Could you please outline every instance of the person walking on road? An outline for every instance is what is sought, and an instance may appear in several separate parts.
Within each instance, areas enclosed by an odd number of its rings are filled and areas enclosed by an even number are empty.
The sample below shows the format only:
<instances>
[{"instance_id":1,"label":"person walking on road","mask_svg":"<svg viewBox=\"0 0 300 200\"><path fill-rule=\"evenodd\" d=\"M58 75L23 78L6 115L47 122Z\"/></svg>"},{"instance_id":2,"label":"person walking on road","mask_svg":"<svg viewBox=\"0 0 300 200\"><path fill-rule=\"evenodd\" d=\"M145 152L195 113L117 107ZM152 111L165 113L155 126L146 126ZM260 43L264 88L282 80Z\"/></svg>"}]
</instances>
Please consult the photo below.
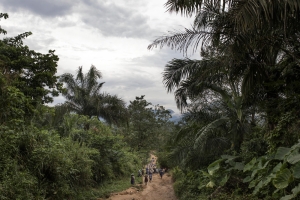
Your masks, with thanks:
<instances>
[{"instance_id":1,"label":"person walking on road","mask_svg":"<svg viewBox=\"0 0 300 200\"><path fill-rule=\"evenodd\" d=\"M162 169L160 169L159 172L161 179L163 175L164 174L164 170Z\"/></svg>"},{"instance_id":2,"label":"person walking on road","mask_svg":"<svg viewBox=\"0 0 300 200\"><path fill-rule=\"evenodd\" d=\"M135 183L135 179L134 174L131 174L131 184L134 185Z\"/></svg>"},{"instance_id":3,"label":"person walking on road","mask_svg":"<svg viewBox=\"0 0 300 200\"><path fill-rule=\"evenodd\" d=\"M152 179L152 173L150 171L149 176L149 183L151 183Z\"/></svg>"},{"instance_id":4,"label":"person walking on road","mask_svg":"<svg viewBox=\"0 0 300 200\"><path fill-rule=\"evenodd\" d=\"M149 173L149 183L151 183L152 179L153 171L154 173L153 168L150 168Z\"/></svg>"},{"instance_id":5,"label":"person walking on road","mask_svg":"<svg viewBox=\"0 0 300 200\"><path fill-rule=\"evenodd\" d=\"M146 186L148 182L148 175L146 174L144 180Z\"/></svg>"}]
</instances>

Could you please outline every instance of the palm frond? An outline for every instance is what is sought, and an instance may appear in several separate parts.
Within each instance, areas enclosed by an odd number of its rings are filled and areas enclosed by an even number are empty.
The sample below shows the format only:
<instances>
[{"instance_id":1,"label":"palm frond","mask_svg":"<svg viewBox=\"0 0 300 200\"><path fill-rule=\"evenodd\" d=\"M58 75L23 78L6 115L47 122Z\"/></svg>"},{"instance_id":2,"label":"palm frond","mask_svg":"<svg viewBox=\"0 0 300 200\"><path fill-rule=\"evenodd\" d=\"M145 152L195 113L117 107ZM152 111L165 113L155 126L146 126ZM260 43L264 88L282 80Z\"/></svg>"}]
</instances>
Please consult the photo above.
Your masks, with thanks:
<instances>
[{"instance_id":1,"label":"palm frond","mask_svg":"<svg viewBox=\"0 0 300 200\"><path fill-rule=\"evenodd\" d=\"M188 104L187 102L188 96L188 92L187 87L186 89L183 85L183 87L180 87L174 92L175 100L178 110L179 108L181 112L186 108Z\"/></svg>"},{"instance_id":2,"label":"palm frond","mask_svg":"<svg viewBox=\"0 0 300 200\"><path fill-rule=\"evenodd\" d=\"M236 26L239 31L245 32L251 30L251 29L262 28L262 26L268 24L272 26L277 23L282 23L282 28L286 29L285 24L288 18L292 18L299 17L295 13L299 12L300 8L300 0L289 0L285 1L277 0L272 1L266 0L240 0L238 1L233 1L232 7L230 10L230 15ZM286 14L289 13L289 15Z\"/></svg>"},{"instance_id":3,"label":"palm frond","mask_svg":"<svg viewBox=\"0 0 300 200\"><path fill-rule=\"evenodd\" d=\"M82 69L82 66L79 66L77 72L76 80L80 83L81 83L82 88L83 86L85 81L83 80L85 79L84 76Z\"/></svg>"},{"instance_id":4,"label":"palm frond","mask_svg":"<svg viewBox=\"0 0 300 200\"><path fill-rule=\"evenodd\" d=\"M79 106L79 105L75 103L70 101L66 101L64 104L68 107L70 111L73 111L78 113L79 114L83 114L79 112L83 109Z\"/></svg>"},{"instance_id":5,"label":"palm frond","mask_svg":"<svg viewBox=\"0 0 300 200\"><path fill-rule=\"evenodd\" d=\"M185 166L186 160L187 157L189 153L192 149L192 140L188 137L186 137L182 139L181 138L180 142L176 143L176 147L172 149L172 150L168 156L169 162L170 160L173 164L181 166Z\"/></svg>"},{"instance_id":6,"label":"palm frond","mask_svg":"<svg viewBox=\"0 0 300 200\"><path fill-rule=\"evenodd\" d=\"M200 12L201 9L205 9L209 5L214 7L218 9L219 10L224 12L226 8L230 7L233 1L234 0L169 0L165 3L165 7L166 7L168 12L171 12L180 13L185 16L191 16L196 13Z\"/></svg>"},{"instance_id":7,"label":"palm frond","mask_svg":"<svg viewBox=\"0 0 300 200\"><path fill-rule=\"evenodd\" d=\"M99 70L98 71L96 67L92 65L89 70L87 74L86 75L85 80L86 78L86 85L87 83L86 88L89 90L87 91L92 91L95 87L97 84L97 80L102 78L102 74Z\"/></svg>"},{"instance_id":8,"label":"palm frond","mask_svg":"<svg viewBox=\"0 0 300 200\"><path fill-rule=\"evenodd\" d=\"M223 129L222 126L228 122L229 118L227 117L222 117L210 123L204 127L200 130L198 132L196 136L194 144L194 148L198 148L199 145L204 146L205 146L207 141L211 134L213 134L217 131L220 131L220 128Z\"/></svg>"},{"instance_id":9,"label":"palm frond","mask_svg":"<svg viewBox=\"0 0 300 200\"><path fill-rule=\"evenodd\" d=\"M96 95L99 94L102 87L105 82L101 82L103 83L97 83L97 86L94 86L91 90L90 94L92 95Z\"/></svg>"},{"instance_id":10,"label":"palm frond","mask_svg":"<svg viewBox=\"0 0 300 200\"><path fill-rule=\"evenodd\" d=\"M244 98L249 98L252 94L256 93L256 95L259 90L257 90L255 92L254 88L258 88L258 85L261 85L265 79L264 74L262 70L263 66L259 67L251 65L250 65L248 69L244 71L244 76L241 90L244 96Z\"/></svg>"},{"instance_id":11,"label":"palm frond","mask_svg":"<svg viewBox=\"0 0 300 200\"><path fill-rule=\"evenodd\" d=\"M180 13L183 15L190 16L194 13L199 11L201 9L202 1L203 0L169 0L165 3L165 7L167 8L167 11L173 13L171 12Z\"/></svg>"},{"instance_id":12,"label":"palm frond","mask_svg":"<svg viewBox=\"0 0 300 200\"><path fill-rule=\"evenodd\" d=\"M191 29L185 28L185 30L181 32L170 32L170 34L157 38L153 43L148 46L149 51L150 50L159 46L161 48L166 45L172 49L174 49L184 53L185 54L187 54L188 48L192 46L192 53L196 52L199 45L200 44L206 40L212 35L214 34L213 32L205 31L201 31L197 30L194 28Z\"/></svg>"},{"instance_id":13,"label":"palm frond","mask_svg":"<svg viewBox=\"0 0 300 200\"><path fill-rule=\"evenodd\" d=\"M187 58L185 59L172 59L165 67L165 69L163 75L163 82L169 93L170 92L176 87L179 87L181 81L185 79L194 73L197 69L198 68L201 61L197 60L191 60Z\"/></svg>"},{"instance_id":14,"label":"palm frond","mask_svg":"<svg viewBox=\"0 0 300 200\"><path fill-rule=\"evenodd\" d=\"M61 75L59 80L61 81L59 82L62 82L66 84L65 86L66 86L69 91L74 91L76 86L76 81L74 79L73 75L68 73L64 73L66 74Z\"/></svg>"},{"instance_id":15,"label":"palm frond","mask_svg":"<svg viewBox=\"0 0 300 200\"><path fill-rule=\"evenodd\" d=\"M97 98L98 98L97 104L98 110L98 116L102 117L107 123L112 124L121 124L121 123L126 121L127 113L126 109L125 108L125 102L120 98L115 95L111 95L107 93L101 93L103 94L99 94Z\"/></svg>"},{"instance_id":16,"label":"palm frond","mask_svg":"<svg viewBox=\"0 0 300 200\"><path fill-rule=\"evenodd\" d=\"M200 126L195 123L189 123L189 124L185 126L176 133L173 140L175 144L176 143L180 142L183 138L184 138L188 136L188 137L192 137L193 138L197 132L198 131L196 131L199 127Z\"/></svg>"},{"instance_id":17,"label":"palm frond","mask_svg":"<svg viewBox=\"0 0 300 200\"><path fill-rule=\"evenodd\" d=\"M227 13L228 7L229 9L227 0L223 0L223 2L219 1L205 1L202 8L196 15L194 21L194 27L197 27L198 30L203 29L203 31L205 27L213 27L215 22L221 20L217 18L220 18L225 12L226 11Z\"/></svg>"},{"instance_id":18,"label":"palm frond","mask_svg":"<svg viewBox=\"0 0 300 200\"><path fill-rule=\"evenodd\" d=\"M255 26L260 25L258 19L260 15L261 14L259 8L260 10L259 3L258 4L257 0L250 0L244 1L246 0L242 1L235 1L231 10L231 15L235 23L239 28L241 30L246 30L247 28Z\"/></svg>"}]
</instances>

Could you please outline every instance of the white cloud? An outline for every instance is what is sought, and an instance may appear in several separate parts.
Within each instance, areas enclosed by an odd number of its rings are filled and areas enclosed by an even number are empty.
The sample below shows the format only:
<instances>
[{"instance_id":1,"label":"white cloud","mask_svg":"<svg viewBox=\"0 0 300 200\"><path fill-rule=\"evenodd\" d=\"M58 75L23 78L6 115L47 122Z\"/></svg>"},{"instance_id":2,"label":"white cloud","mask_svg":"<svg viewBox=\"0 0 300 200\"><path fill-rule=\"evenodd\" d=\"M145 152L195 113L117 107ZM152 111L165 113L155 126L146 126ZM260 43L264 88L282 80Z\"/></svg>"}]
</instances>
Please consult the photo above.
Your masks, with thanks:
<instances>
[{"instance_id":1,"label":"white cloud","mask_svg":"<svg viewBox=\"0 0 300 200\"><path fill-rule=\"evenodd\" d=\"M43 53L47 53L49 49L55 50L60 59L58 63L58 75L65 73L75 73L79 66L83 66L83 70L88 70L93 63L103 74L102 82L106 82L103 87L103 91L112 94L116 94L128 102L137 96L144 95L146 99L154 104L159 104L177 112L173 94L168 94L162 83L162 73L166 63L175 57L182 58L182 53L171 50L166 47L162 50L156 49L150 51L146 48L155 38L175 29L182 30L182 26L189 27L192 20L171 14L165 12L164 1L158 0L125 0L25 0L1 0L0 9L10 15L9 19L0 21L0 25L9 32L8 36L13 36L30 30L34 34L26 39L26 43L30 48ZM56 97L54 103L62 103L63 97Z\"/></svg>"}]
</instances>

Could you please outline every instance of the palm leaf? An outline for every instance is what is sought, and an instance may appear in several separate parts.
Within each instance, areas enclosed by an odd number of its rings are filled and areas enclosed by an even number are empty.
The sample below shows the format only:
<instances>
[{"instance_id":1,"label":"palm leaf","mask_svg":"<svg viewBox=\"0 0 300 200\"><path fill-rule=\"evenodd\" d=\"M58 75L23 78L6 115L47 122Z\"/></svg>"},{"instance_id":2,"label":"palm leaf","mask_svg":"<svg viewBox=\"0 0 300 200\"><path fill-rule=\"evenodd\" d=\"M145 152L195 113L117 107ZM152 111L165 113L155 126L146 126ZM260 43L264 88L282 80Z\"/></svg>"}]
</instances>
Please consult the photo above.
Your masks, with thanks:
<instances>
[{"instance_id":1,"label":"palm leaf","mask_svg":"<svg viewBox=\"0 0 300 200\"><path fill-rule=\"evenodd\" d=\"M174 49L184 53L185 55L187 52L189 47L192 47L192 52L196 52L197 48L198 48L199 44L207 39L213 34L212 32L196 30L196 29L192 27L192 29L185 28L185 30L180 32L170 32L170 34L157 38L153 43L148 46L149 51L150 50L159 46L161 48L166 45L172 49Z\"/></svg>"},{"instance_id":2,"label":"palm leaf","mask_svg":"<svg viewBox=\"0 0 300 200\"><path fill-rule=\"evenodd\" d=\"M194 148L198 148L199 144L200 145L204 146L206 144L207 140L211 134L214 134L215 132L220 130L221 126L222 126L228 122L229 118L225 117L223 117L221 118L216 120L210 123L204 127L200 130L198 132L195 138Z\"/></svg>"},{"instance_id":3,"label":"palm leaf","mask_svg":"<svg viewBox=\"0 0 300 200\"><path fill-rule=\"evenodd\" d=\"M194 13L199 11L201 7L202 3L202 0L169 0L165 3L165 7L166 7L168 12L171 12L180 13L183 15L190 16Z\"/></svg>"}]
</instances>

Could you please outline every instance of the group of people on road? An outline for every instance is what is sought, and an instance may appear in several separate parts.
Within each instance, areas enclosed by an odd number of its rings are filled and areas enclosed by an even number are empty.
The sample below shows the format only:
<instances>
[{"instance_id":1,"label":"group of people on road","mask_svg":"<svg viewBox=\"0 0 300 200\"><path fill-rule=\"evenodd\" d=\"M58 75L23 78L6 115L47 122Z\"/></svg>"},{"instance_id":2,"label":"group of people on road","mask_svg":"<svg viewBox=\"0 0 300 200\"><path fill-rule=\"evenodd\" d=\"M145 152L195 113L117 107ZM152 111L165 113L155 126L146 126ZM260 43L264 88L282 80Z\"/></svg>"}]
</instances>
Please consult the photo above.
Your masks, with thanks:
<instances>
[{"instance_id":1,"label":"group of people on road","mask_svg":"<svg viewBox=\"0 0 300 200\"><path fill-rule=\"evenodd\" d=\"M138 170L138 177L144 177L144 181L145 185L152 181L152 177L153 173L159 173L160 177L162 178L166 170L167 169L157 169L156 167L155 160L153 157L150 162L145 168L141 169ZM131 174L131 184L134 185L135 183L135 179L134 174Z\"/></svg>"}]
</instances>

